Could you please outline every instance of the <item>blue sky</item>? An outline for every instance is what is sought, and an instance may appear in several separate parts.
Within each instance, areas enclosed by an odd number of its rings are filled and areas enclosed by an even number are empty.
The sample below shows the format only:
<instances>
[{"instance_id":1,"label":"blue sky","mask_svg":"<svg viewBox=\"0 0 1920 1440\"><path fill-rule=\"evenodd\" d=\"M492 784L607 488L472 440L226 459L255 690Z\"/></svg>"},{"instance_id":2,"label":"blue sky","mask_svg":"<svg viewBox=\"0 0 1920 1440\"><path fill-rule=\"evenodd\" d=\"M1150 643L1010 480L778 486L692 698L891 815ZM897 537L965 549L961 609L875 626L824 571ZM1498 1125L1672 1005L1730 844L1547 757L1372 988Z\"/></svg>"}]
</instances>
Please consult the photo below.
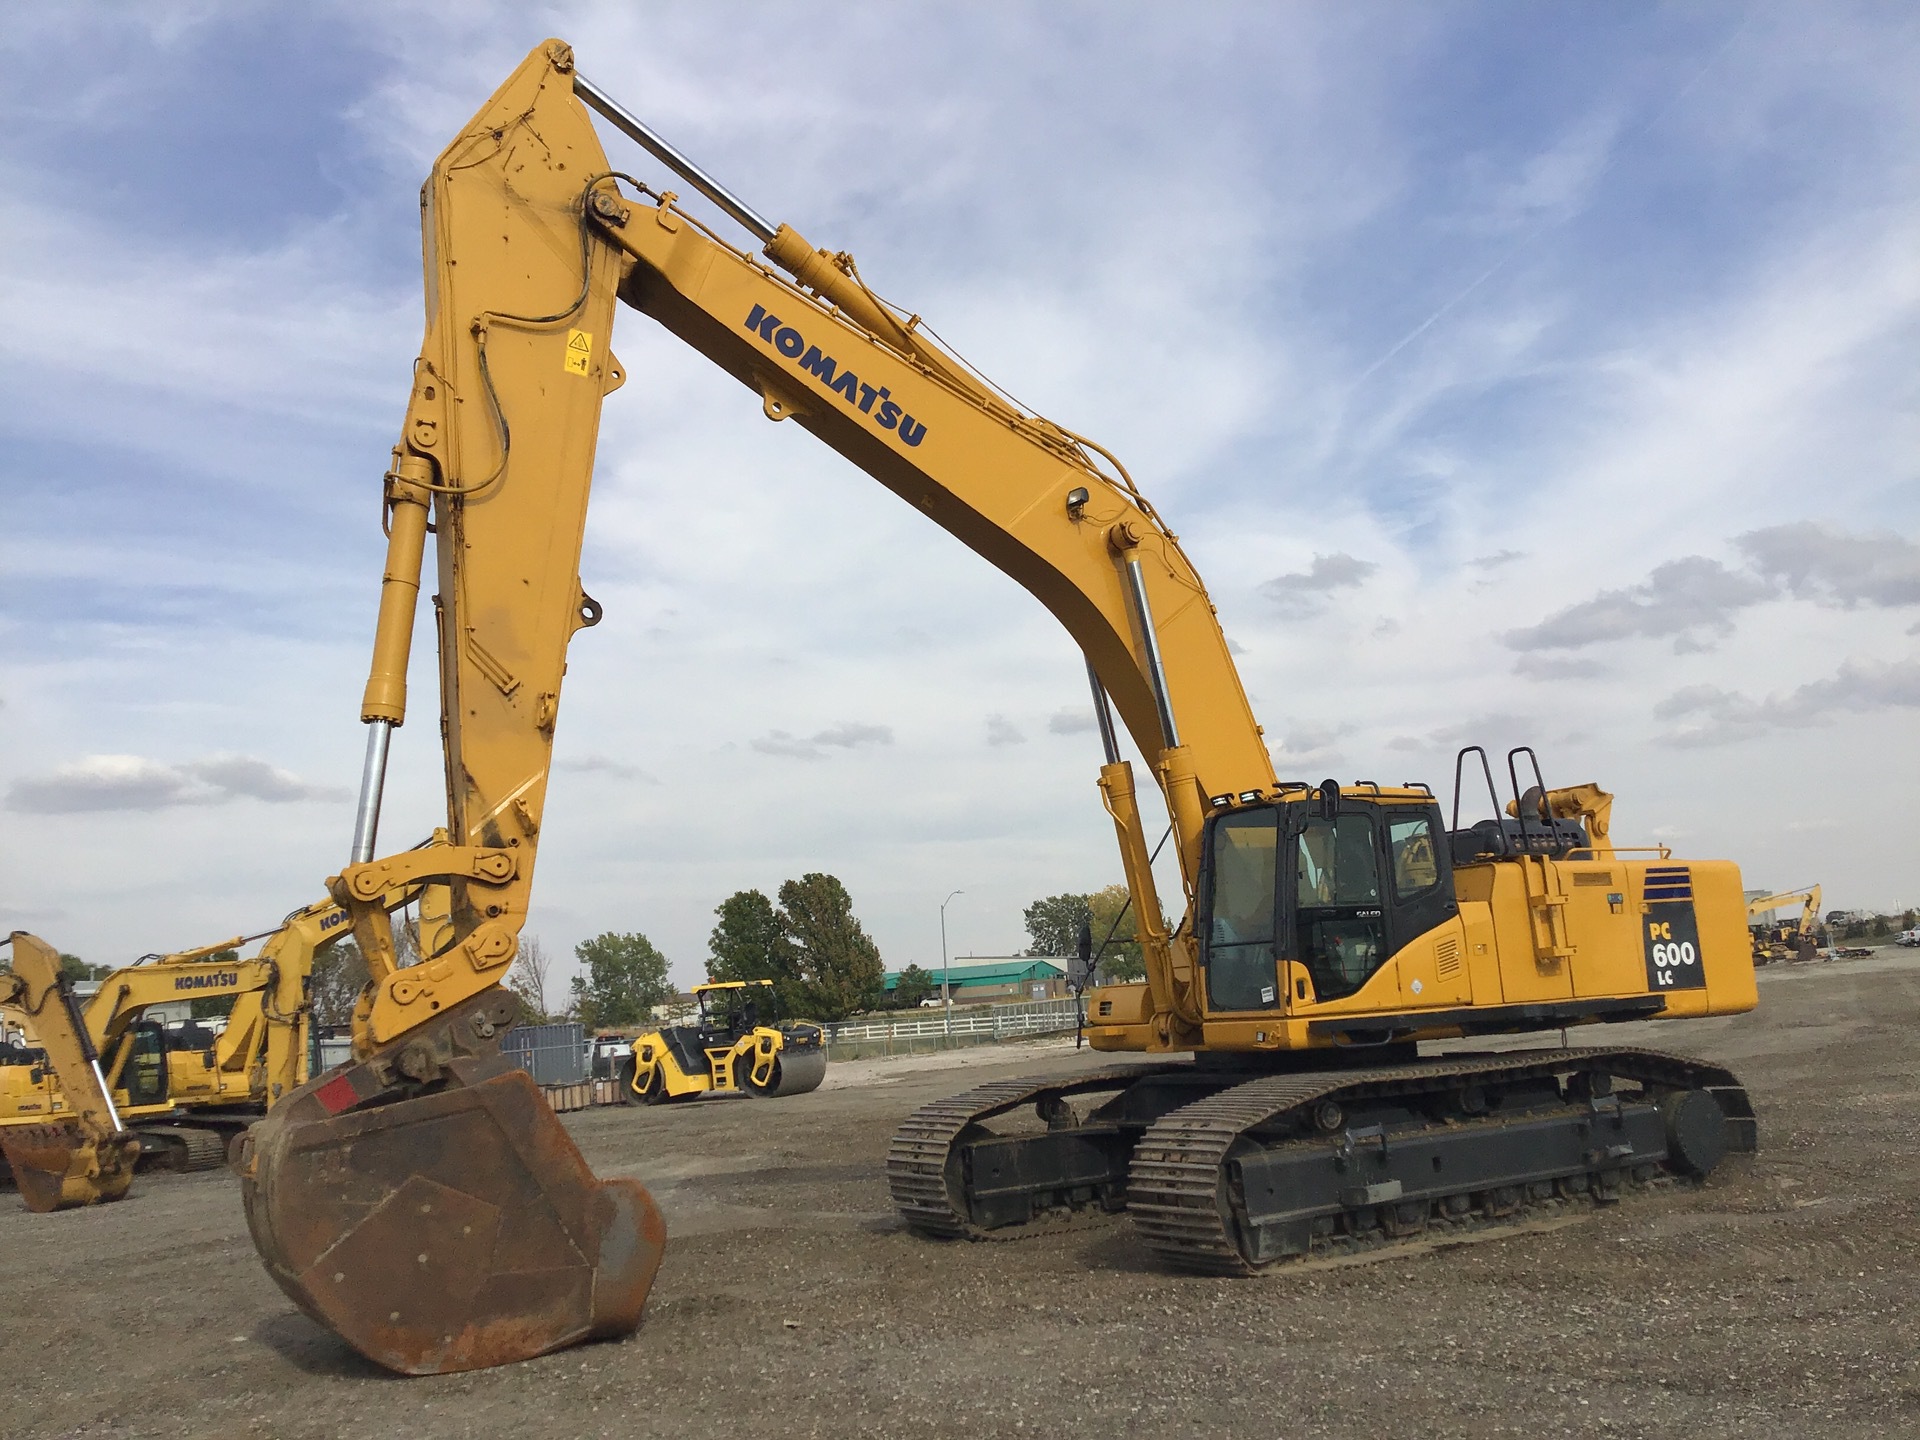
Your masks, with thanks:
<instances>
[{"instance_id":1,"label":"blue sky","mask_svg":"<svg viewBox=\"0 0 1920 1440\"><path fill-rule=\"evenodd\" d=\"M768 214L837 249L1026 403L1119 452L1207 575L1283 774L1448 781L1457 743L1538 744L1552 781L1597 780L1618 793L1617 834L1740 861L1756 887L1822 881L1835 904L1914 904L1919 656L1920 20L1909 5L1549 5L1031 5L208 5L17 8L0 21L0 228L4 600L0 598L0 917L100 960L262 928L315 895L346 849L362 734L355 720L380 566L377 488L420 334L416 190L434 154L532 44L553 33L573 42L583 69ZM531 930L554 952L603 929L645 929L693 979L718 900L819 867L841 875L891 964L937 958L940 897L957 953L1014 949L1026 901L1117 878L1074 648L1025 594L632 314L614 336L635 382L608 403L584 574L609 619L575 645ZM435 824L441 782L430 723L402 731L384 838L402 844ZM648 177L653 162L602 130L614 161Z\"/></svg>"}]
</instances>

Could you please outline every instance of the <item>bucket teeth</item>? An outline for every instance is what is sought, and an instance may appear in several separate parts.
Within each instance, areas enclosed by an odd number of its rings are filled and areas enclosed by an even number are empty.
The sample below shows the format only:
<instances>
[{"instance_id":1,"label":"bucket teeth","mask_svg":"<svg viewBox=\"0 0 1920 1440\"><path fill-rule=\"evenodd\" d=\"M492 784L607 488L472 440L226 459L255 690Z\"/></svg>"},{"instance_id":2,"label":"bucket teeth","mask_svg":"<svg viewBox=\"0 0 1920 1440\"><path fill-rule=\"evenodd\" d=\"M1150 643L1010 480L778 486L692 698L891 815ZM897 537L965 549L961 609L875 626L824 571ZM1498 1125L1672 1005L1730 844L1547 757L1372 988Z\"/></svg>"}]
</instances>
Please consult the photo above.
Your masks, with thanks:
<instances>
[{"instance_id":1,"label":"bucket teeth","mask_svg":"<svg viewBox=\"0 0 1920 1440\"><path fill-rule=\"evenodd\" d=\"M250 1131L234 1155L251 1233L268 1272L298 1306L373 1361L402 1374L421 1375L476 1369L530 1358L593 1337L617 1336L635 1329L665 1245L664 1222L646 1189L632 1179L596 1180L529 1075L497 1055L497 1043L461 1044L506 1028L501 1015L470 1013L512 1002L488 995L362 1061L328 1072L295 1091ZM435 1083L394 1082L400 1048L451 1041L452 1057Z\"/></svg>"}]
</instances>

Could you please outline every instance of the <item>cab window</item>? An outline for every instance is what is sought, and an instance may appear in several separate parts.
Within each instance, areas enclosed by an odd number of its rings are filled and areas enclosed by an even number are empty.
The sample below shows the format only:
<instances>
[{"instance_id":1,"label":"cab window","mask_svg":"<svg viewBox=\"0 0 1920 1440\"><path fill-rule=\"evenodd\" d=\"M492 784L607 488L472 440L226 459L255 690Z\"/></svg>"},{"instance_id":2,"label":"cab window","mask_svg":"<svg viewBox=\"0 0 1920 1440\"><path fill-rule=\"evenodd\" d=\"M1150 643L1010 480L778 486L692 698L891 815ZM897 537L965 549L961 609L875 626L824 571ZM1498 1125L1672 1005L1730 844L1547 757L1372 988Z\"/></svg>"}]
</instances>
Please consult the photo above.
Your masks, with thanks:
<instances>
[{"instance_id":1,"label":"cab window","mask_svg":"<svg viewBox=\"0 0 1920 1440\"><path fill-rule=\"evenodd\" d=\"M1389 843L1396 899L1406 900L1419 895L1438 884L1439 876L1430 818L1424 816L1392 820L1389 825Z\"/></svg>"},{"instance_id":2,"label":"cab window","mask_svg":"<svg viewBox=\"0 0 1920 1440\"><path fill-rule=\"evenodd\" d=\"M1271 1009L1279 1006L1275 961L1278 840L1278 812L1265 808L1222 815L1211 831L1211 887L1207 927L1207 985L1209 1006L1215 1010Z\"/></svg>"},{"instance_id":3,"label":"cab window","mask_svg":"<svg viewBox=\"0 0 1920 1440\"><path fill-rule=\"evenodd\" d=\"M1363 814L1343 814L1332 820L1314 818L1299 835L1296 878L1298 905L1303 908L1334 905L1377 905L1380 900L1378 861L1374 845L1374 829L1371 817Z\"/></svg>"},{"instance_id":4,"label":"cab window","mask_svg":"<svg viewBox=\"0 0 1920 1440\"><path fill-rule=\"evenodd\" d=\"M1332 818L1314 817L1299 833L1293 855L1300 955L1313 979L1315 994L1323 1001L1355 993L1379 968L1389 955L1381 898L1380 851L1372 814L1348 812Z\"/></svg>"}]
</instances>

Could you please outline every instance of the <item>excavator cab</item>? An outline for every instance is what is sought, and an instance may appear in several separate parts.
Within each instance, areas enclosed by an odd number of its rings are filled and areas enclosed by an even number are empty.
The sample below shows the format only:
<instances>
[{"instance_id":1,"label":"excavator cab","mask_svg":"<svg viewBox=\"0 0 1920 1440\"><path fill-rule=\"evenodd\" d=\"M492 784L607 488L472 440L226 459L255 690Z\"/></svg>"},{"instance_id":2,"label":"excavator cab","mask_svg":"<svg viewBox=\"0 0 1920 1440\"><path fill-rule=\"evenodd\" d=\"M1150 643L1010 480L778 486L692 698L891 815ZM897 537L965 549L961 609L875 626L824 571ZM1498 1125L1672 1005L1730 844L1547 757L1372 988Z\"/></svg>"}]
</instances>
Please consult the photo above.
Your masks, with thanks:
<instances>
[{"instance_id":1,"label":"excavator cab","mask_svg":"<svg viewBox=\"0 0 1920 1440\"><path fill-rule=\"evenodd\" d=\"M1344 793L1331 780L1278 804L1246 805L1209 818L1199 881L1200 956L1209 1013L1287 1011L1300 1004L1344 998L1359 991L1395 952L1447 920L1452 912L1450 868L1438 838L1443 833L1437 803L1421 790Z\"/></svg>"},{"instance_id":2,"label":"excavator cab","mask_svg":"<svg viewBox=\"0 0 1920 1440\"><path fill-rule=\"evenodd\" d=\"M122 1103L129 1109L165 1104L170 1092L170 1059L167 1030L157 1021L143 1020L130 1025L110 1069L116 1090L122 1092Z\"/></svg>"}]
</instances>

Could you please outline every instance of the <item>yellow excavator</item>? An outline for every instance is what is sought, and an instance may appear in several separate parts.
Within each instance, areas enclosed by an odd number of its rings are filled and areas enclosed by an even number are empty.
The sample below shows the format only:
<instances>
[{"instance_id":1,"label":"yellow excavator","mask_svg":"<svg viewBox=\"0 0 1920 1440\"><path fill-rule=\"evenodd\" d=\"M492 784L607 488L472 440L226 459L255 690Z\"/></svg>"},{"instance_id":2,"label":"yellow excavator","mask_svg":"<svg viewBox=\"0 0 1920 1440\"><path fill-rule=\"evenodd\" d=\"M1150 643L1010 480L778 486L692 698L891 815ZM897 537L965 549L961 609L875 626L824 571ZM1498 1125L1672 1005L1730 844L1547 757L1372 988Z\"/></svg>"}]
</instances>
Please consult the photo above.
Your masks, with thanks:
<instances>
[{"instance_id":1,"label":"yellow excavator","mask_svg":"<svg viewBox=\"0 0 1920 1440\"><path fill-rule=\"evenodd\" d=\"M1748 901L1747 908L1756 964L1787 962L1805 963L1814 959L1823 936L1820 914L1823 889L1817 884L1802 889L1759 896ZM1775 922L1774 912L1791 905L1799 905L1799 913L1787 922Z\"/></svg>"},{"instance_id":2,"label":"yellow excavator","mask_svg":"<svg viewBox=\"0 0 1920 1440\"><path fill-rule=\"evenodd\" d=\"M44 1116L0 1128L0 1149L24 1202L32 1211L45 1212L122 1199L130 1186L142 1145L124 1126L56 949L34 936L16 930L5 943L11 952L11 964L0 972L0 1005L19 1018L5 1036L8 1068L31 1084L33 1070L53 1066L64 1082L66 1113L59 1117ZM13 1082L0 1080L0 1094L13 1098Z\"/></svg>"},{"instance_id":3,"label":"yellow excavator","mask_svg":"<svg viewBox=\"0 0 1920 1440\"><path fill-rule=\"evenodd\" d=\"M923 1109L901 1127L887 1160L893 1196L910 1226L933 1237L983 1234L1056 1208L1126 1206L1147 1245L1178 1267L1237 1274L1343 1240L1360 1244L1597 1197L1664 1175L1699 1176L1757 1137L1744 1089L1721 1066L1624 1045L1420 1058L1419 1041L1748 1010L1756 995L1737 868L1614 845L1597 787L1546 787L1528 750L1509 754L1504 797L1483 750L1459 757L1451 820L1428 786L1277 779L1205 588L1175 537L1108 450L1016 405L866 286L853 262L759 216L576 70L569 46L539 45L440 156L421 192L428 323L384 488L385 572L362 719L370 727L351 862L331 881L374 977L356 1013L354 1062L297 1090L236 1149L252 1235L271 1275L301 1308L383 1366L415 1375L502 1363L636 1326L665 1238L658 1210L636 1182L596 1180L529 1080L497 1054L515 1007L502 985L527 913L568 642L602 615L577 576L601 402L628 377L609 346L617 299L642 313L756 394L764 415L810 432L1030 591L1083 649L1105 758L1098 789L1115 826L1146 961L1146 982L1090 991L1092 1044L1149 1058L1068 1081L1005 1081ZM390 732L406 718L404 685L427 534L438 557L434 600L450 844L435 855L375 855ZM1179 925L1165 926L1132 770L1119 751L1116 710L1166 801L1185 902ZM588 109L645 149L752 239L746 247L607 161ZM384 895L405 882L445 897L420 964L398 965ZM1462 824L1466 779L1485 780L1490 817Z\"/></svg>"},{"instance_id":4,"label":"yellow excavator","mask_svg":"<svg viewBox=\"0 0 1920 1440\"><path fill-rule=\"evenodd\" d=\"M232 1137L308 1077L311 975L316 956L346 933L346 914L330 899L296 910L272 933L234 937L183 952L149 956L106 977L78 1015L82 1041L98 1058L97 1075L112 1097L119 1122L140 1140L140 1163L191 1172L221 1166ZM86 1087L91 1072L74 1070L72 1048L40 1044L42 1022L0 1056L0 1136L68 1118L73 1085ZM174 1026L152 1019L154 1008L186 1000L224 1000L230 1004L218 1027L190 1019ZM257 955L235 959L238 949L253 940L264 940Z\"/></svg>"}]
</instances>

